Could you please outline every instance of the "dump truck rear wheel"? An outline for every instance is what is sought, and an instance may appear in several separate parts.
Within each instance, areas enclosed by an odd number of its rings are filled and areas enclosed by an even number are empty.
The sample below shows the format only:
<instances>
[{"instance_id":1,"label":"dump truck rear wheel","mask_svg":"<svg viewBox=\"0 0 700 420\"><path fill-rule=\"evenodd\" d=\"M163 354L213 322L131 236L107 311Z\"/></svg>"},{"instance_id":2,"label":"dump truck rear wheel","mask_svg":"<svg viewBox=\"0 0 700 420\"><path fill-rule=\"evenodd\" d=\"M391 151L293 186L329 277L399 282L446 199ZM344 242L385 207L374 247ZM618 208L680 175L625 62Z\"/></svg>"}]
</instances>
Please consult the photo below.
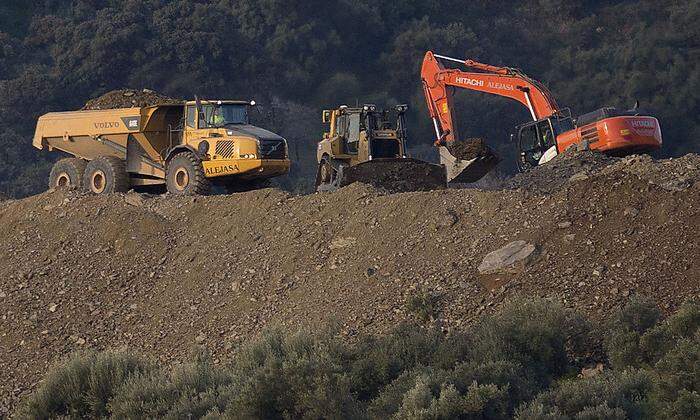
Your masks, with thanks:
<instances>
[{"instance_id":1,"label":"dump truck rear wheel","mask_svg":"<svg viewBox=\"0 0 700 420\"><path fill-rule=\"evenodd\" d=\"M204 170L200 159L190 152L181 152L173 157L168 163L166 177L166 181L168 192L177 195L204 195L208 193L210 188L210 182L205 176Z\"/></svg>"},{"instance_id":2,"label":"dump truck rear wheel","mask_svg":"<svg viewBox=\"0 0 700 420\"><path fill-rule=\"evenodd\" d=\"M66 158L60 160L53 165L49 178L49 188L81 188L83 184L83 178L86 168L87 162L78 158Z\"/></svg>"},{"instance_id":3,"label":"dump truck rear wheel","mask_svg":"<svg viewBox=\"0 0 700 420\"><path fill-rule=\"evenodd\" d=\"M119 158L108 156L104 156L93 160L88 163L83 177L83 186L86 191L96 194L104 194L124 192L128 191L129 187L129 181L124 162Z\"/></svg>"}]
</instances>

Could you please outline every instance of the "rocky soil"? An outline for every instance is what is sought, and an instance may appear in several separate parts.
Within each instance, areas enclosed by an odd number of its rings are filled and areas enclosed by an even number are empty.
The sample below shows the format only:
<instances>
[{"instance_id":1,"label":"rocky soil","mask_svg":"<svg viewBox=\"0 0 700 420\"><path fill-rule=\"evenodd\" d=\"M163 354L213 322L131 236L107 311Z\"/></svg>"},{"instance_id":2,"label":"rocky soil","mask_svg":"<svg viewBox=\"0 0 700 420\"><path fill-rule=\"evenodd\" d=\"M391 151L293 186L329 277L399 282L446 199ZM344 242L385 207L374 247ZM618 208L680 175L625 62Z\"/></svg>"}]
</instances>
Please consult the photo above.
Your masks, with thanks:
<instances>
[{"instance_id":1,"label":"rocky soil","mask_svg":"<svg viewBox=\"0 0 700 420\"><path fill-rule=\"evenodd\" d=\"M138 90L130 89L124 89L111 91L99 97L89 100L81 110L93 110L121 108L140 107L180 102L181 100L169 97L149 89Z\"/></svg>"},{"instance_id":2,"label":"rocky soil","mask_svg":"<svg viewBox=\"0 0 700 420\"><path fill-rule=\"evenodd\" d=\"M440 313L432 321L447 331L463 328L510 297L521 295L550 297L601 321L635 294L650 296L667 312L700 293L700 155L656 162L644 156L617 159L587 153L559 158L548 165L512 179L508 188L493 191L459 189L393 194L357 183L331 193L296 196L271 188L226 196L183 198L130 194L102 197L54 190L31 198L0 202L0 224L5 228L0 240L0 417L10 411L20 398L32 391L49 366L74 350L128 346L167 361L184 359L195 345L209 348L217 364L225 362L241 343L272 324L291 328L335 322L350 340L359 333L384 331L405 320L419 320L405 303L418 292L436 295ZM486 256L510 244L508 255L518 257L517 263L498 269L497 253L490 255L488 269L479 270Z\"/></svg>"},{"instance_id":3,"label":"rocky soil","mask_svg":"<svg viewBox=\"0 0 700 420\"><path fill-rule=\"evenodd\" d=\"M412 159L403 159L399 161L375 159L373 161L345 168L343 172L343 186L358 182L370 184L387 192L392 193L416 191L429 191L447 188L444 168L442 166Z\"/></svg>"},{"instance_id":4,"label":"rocky soil","mask_svg":"<svg viewBox=\"0 0 700 420\"><path fill-rule=\"evenodd\" d=\"M484 139L480 138L468 138L466 139L448 142L446 146L449 152L456 158L462 160L470 160L478 157L487 156L493 156L493 152L487 145Z\"/></svg>"}]
</instances>

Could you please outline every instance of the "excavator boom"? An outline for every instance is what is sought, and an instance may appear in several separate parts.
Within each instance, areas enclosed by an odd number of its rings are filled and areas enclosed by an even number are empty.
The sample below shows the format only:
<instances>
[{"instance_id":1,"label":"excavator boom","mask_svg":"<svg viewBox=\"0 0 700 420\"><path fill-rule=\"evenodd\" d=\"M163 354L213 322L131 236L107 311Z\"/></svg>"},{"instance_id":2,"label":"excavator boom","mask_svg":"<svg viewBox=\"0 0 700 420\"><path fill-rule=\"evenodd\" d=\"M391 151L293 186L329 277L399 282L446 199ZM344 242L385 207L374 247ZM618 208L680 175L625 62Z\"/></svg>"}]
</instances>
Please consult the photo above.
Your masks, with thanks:
<instances>
[{"instance_id":1,"label":"excavator boom","mask_svg":"<svg viewBox=\"0 0 700 420\"><path fill-rule=\"evenodd\" d=\"M462 60L434 54L429 51L424 58L421 74L424 91L429 111L435 127L437 138L436 142L440 144L459 139L453 119L453 87L477 91L497 95L518 101L526 107L534 120L541 119L556 113L559 109L551 93L540 83L531 79L519 70L513 68L492 66L471 60ZM446 69L438 59L454 61L479 71L477 72L468 72L456 69Z\"/></svg>"}]
</instances>

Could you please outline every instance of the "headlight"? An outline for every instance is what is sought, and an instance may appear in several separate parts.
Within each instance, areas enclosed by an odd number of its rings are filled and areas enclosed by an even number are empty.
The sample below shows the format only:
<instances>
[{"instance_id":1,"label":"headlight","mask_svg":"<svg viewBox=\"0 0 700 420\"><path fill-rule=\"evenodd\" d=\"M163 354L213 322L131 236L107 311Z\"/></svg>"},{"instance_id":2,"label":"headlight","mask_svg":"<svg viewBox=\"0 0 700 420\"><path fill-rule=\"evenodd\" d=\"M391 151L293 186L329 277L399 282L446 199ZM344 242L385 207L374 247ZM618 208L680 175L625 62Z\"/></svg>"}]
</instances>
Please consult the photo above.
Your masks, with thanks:
<instances>
[{"instance_id":1,"label":"headlight","mask_svg":"<svg viewBox=\"0 0 700 420\"><path fill-rule=\"evenodd\" d=\"M199 143L197 150L199 155L203 157L208 153L210 145L209 144L206 140L204 140Z\"/></svg>"},{"instance_id":2,"label":"headlight","mask_svg":"<svg viewBox=\"0 0 700 420\"><path fill-rule=\"evenodd\" d=\"M229 136L233 136L234 134L233 130L227 130L227 135Z\"/></svg>"}]
</instances>

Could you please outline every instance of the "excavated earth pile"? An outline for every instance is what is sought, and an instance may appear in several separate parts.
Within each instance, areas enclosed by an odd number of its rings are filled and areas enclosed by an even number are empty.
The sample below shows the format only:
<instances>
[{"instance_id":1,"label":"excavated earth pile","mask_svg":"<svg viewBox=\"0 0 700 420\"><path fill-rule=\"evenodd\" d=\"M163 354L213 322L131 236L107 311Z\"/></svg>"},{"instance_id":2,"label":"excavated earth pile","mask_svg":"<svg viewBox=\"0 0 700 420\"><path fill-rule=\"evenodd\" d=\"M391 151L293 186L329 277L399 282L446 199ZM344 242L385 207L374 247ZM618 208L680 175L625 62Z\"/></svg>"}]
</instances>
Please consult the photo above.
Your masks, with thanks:
<instances>
[{"instance_id":1,"label":"excavated earth pile","mask_svg":"<svg viewBox=\"0 0 700 420\"><path fill-rule=\"evenodd\" d=\"M417 191L429 191L447 188L445 172L442 166L412 159L390 160L376 159L372 161L350 167L344 169L343 185L348 185L354 182L362 182L370 184L387 192L393 193Z\"/></svg>"},{"instance_id":2,"label":"excavated earth pile","mask_svg":"<svg viewBox=\"0 0 700 420\"><path fill-rule=\"evenodd\" d=\"M570 148L546 164L516 175L504 181L500 187L510 189L524 189L531 192L542 194L550 194L560 189L569 182L586 180L595 175L605 174L620 171L648 179L653 179L656 184L668 189L682 189L691 185L700 175L699 155L695 154L689 154L680 158L655 161L648 155L635 155L623 158L617 158L593 151L580 151Z\"/></svg>"},{"instance_id":3,"label":"excavated earth pile","mask_svg":"<svg viewBox=\"0 0 700 420\"><path fill-rule=\"evenodd\" d=\"M89 100L81 110L93 110L140 107L181 102L181 100L170 97L148 89L139 90L129 89L111 91L99 97Z\"/></svg>"},{"instance_id":4,"label":"excavated earth pile","mask_svg":"<svg viewBox=\"0 0 700 420\"><path fill-rule=\"evenodd\" d=\"M668 312L700 293L700 156L690 155L683 158L656 162L638 157L616 160L603 168L582 166L551 190L518 188L493 191L454 189L388 195L373 187L357 183L334 192L297 197L272 188L225 196L185 198L131 194L102 197L57 191L0 203L0 223L5 230L0 238L0 418L33 390L50 365L73 351L127 346L166 361L185 359L195 345L208 348L216 364L225 362L240 344L272 324L290 328L336 322L349 340L361 333L380 333L405 320L419 320L406 303L419 292L437 297L435 322L447 331L463 328L501 305L504 300L518 295L551 297L601 322L634 295L647 295ZM483 270L483 258L507 245L528 257L513 266Z\"/></svg>"},{"instance_id":5,"label":"excavated earth pile","mask_svg":"<svg viewBox=\"0 0 700 420\"><path fill-rule=\"evenodd\" d=\"M456 158L460 160L469 160L480 157L494 156L493 152L487 145L484 139L480 138L469 138L467 139L448 142L446 146L449 152Z\"/></svg>"}]
</instances>

